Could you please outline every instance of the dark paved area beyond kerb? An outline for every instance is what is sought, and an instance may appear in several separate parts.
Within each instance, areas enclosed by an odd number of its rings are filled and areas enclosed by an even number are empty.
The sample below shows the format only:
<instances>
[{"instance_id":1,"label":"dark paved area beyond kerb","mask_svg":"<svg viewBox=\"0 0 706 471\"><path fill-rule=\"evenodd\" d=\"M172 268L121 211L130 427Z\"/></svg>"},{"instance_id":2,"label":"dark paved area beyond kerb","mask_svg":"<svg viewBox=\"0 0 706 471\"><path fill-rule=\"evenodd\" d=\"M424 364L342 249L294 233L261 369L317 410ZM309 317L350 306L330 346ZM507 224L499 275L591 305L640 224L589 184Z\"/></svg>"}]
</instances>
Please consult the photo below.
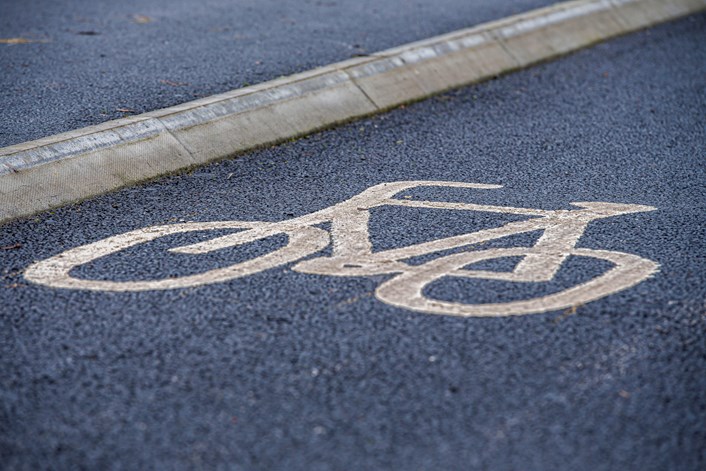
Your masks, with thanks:
<instances>
[{"instance_id":1,"label":"dark paved area beyond kerb","mask_svg":"<svg viewBox=\"0 0 706 471\"><path fill-rule=\"evenodd\" d=\"M0 461L9 469L453 469L704 470L706 434L706 187L704 111L706 107L706 16L701 15L615 40L550 63L287 144L91 200L0 227ZM295 272L294 262L244 277L204 286L140 292L113 292L50 288L31 283L21 274L31 263L95 241L148 226L194 221L285 221L340 203L379 183L403 180L434 180L504 185L501 189L416 188L396 197L412 204L423 199L544 210L571 209L570 202L606 202L650 206L658 209L591 221L576 247L627 254L660 263L660 272L633 287L571 308L515 317L465 318L416 312L377 298L375 290L394 276L329 276ZM172 253L168 249L234 232L227 229L172 235L126 249L75 269L71 274L79 279L121 282L179 278L266 255L288 242L282 235L201 255ZM369 232L376 251L477 231L529 218L520 214L388 206L370 210ZM436 300L463 304L508 302L556 293L599 276L612 266L599 256L571 256L549 281L529 283L446 277L429 284L423 294ZM477 245L473 251L532 245L541 233L527 233ZM511 271L512 260L486 260L485 270ZM407 261L425 267L430 257ZM332 254L329 247L309 258Z\"/></svg>"},{"instance_id":2,"label":"dark paved area beyond kerb","mask_svg":"<svg viewBox=\"0 0 706 471\"><path fill-rule=\"evenodd\" d=\"M28 2L0 0L0 39L23 38L36 42L0 46L0 147L35 139L138 113L151 111L336 62L526 11L553 3L549 0L437 0L433 2L409 0L371 0L343 1L321 0L123 0L35 0Z\"/></svg>"}]
</instances>

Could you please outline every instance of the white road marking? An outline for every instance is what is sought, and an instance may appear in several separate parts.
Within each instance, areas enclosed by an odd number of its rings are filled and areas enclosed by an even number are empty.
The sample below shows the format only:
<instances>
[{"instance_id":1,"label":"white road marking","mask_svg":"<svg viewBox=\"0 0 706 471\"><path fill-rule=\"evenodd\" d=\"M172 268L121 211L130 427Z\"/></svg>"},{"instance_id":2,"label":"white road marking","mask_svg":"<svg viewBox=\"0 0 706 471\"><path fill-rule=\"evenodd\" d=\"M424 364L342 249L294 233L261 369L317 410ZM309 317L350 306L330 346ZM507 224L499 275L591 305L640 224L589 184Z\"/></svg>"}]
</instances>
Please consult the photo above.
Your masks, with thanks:
<instances>
[{"instance_id":1,"label":"white road marking","mask_svg":"<svg viewBox=\"0 0 706 471\"><path fill-rule=\"evenodd\" d=\"M291 269L303 273L336 276L366 276L388 274L395 275L376 289L376 299L398 307L427 313L472 317L493 317L546 312L586 303L634 286L657 272L659 264L632 254L574 247L590 222L598 219L653 210L650 206L594 202L571 203L581 209L569 210L548 210L393 198L399 191L422 186L455 187L477 189L497 189L499 185L432 181L407 181L376 185L349 200L307 215L280 222L245 222L241 221L199 222L154 226L125 233L72 249L32 265L25 270L25 279L49 287L106 291L139 291L184 288L228 281L296 261L319 252L333 242L333 253L330 257L321 256L296 263ZM173 253L202 254L283 234L288 238L287 245L257 258L194 275L145 281L111 281L76 278L69 273L75 268L116 252L171 234L216 229L244 229L239 232L188 245L169 249ZM368 231L370 208L393 205L417 208L489 212L531 216L528 220L508 223L503 226L374 253ZM430 283L448 277L501 280L521 283L551 281L569 256L596 258L612 263L614 267L596 278L553 294L525 300L487 304L466 304L430 299L422 292ZM539 230L544 232L533 246L480 250L471 250L474 244ZM522 259L511 272L464 269L475 262L519 255ZM419 265L406 264L404 260L450 249L464 249L459 253L443 256ZM331 222L331 233L313 226L325 222Z\"/></svg>"}]
</instances>

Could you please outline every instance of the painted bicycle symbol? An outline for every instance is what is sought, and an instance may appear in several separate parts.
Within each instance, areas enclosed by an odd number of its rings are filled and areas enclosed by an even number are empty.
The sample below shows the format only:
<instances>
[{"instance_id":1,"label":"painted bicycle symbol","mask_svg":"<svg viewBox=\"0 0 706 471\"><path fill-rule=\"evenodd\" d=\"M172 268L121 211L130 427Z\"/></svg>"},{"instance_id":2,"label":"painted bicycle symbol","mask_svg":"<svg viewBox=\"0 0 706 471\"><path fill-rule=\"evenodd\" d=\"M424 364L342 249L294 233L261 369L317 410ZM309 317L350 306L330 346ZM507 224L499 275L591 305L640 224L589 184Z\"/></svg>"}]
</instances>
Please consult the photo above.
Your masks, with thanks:
<instances>
[{"instance_id":1,"label":"painted bicycle symbol","mask_svg":"<svg viewBox=\"0 0 706 471\"><path fill-rule=\"evenodd\" d=\"M72 249L32 265L25 271L25 278L35 283L58 288L107 291L138 291L176 289L225 282L294 262L292 269L300 273L348 277L355 276L390 275L374 292L378 300L398 307L428 313L472 317L521 315L563 309L592 301L634 286L657 272L659 265L653 261L628 253L575 247L588 224L594 220L656 209L648 206L599 202L576 202L574 210L547 210L394 198L400 192L417 187L432 186L477 189L498 189L499 185L434 181L403 181L376 185L343 202L310 214L279 222L247 222L243 221L193 222L154 226L131 231ZM286 245L259 257L224 267L182 277L134 281L113 281L76 278L70 274L73 269L103 257L171 234L219 229L237 229L241 231L168 250L173 253L201 254L249 243L284 234L288 239ZM420 208L487 212L529 216L526 220L508 223L502 226L373 253L368 228L371 209L388 205ZM522 283L551 281L565 261L572 256L593 258L610 262L611 266L606 272L588 281L558 292L530 299L499 303L467 304L434 299L425 295L425 288L433 282L449 277L495 280ZM534 245L521 247L474 249L474 245L509 236L542 230L543 234ZM471 264L506 257L522 257L512 271L503 272L467 269ZM412 258L456 250L449 255L441 255L428 262L415 265L404 262ZM331 255L301 260L326 248L333 244ZM330 232L314 226L330 222Z\"/></svg>"}]
</instances>

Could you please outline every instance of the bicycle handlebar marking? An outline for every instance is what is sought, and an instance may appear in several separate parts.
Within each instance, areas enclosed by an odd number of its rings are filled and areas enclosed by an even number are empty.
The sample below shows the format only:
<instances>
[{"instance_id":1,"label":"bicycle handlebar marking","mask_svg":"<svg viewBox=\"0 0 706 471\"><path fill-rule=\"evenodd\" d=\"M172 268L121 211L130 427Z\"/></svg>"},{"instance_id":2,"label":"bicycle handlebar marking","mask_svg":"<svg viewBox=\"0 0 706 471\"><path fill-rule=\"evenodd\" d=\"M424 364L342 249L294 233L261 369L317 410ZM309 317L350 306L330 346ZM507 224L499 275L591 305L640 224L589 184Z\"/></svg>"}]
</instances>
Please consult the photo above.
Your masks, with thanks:
<instances>
[{"instance_id":1,"label":"bicycle handlebar marking","mask_svg":"<svg viewBox=\"0 0 706 471\"><path fill-rule=\"evenodd\" d=\"M530 314L562 309L592 301L634 286L657 272L659 264L633 254L574 247L592 220L633 213L651 211L656 208L640 205L593 202L571 203L580 210L542 210L450 202L395 199L396 194L407 189L423 186L494 189L501 186L471 183L430 181L406 181L375 185L346 201L307 215L279 222L249 222L241 221L195 222L154 226L128 232L74 248L29 266L24 273L26 280L49 287L103 291L140 291L185 288L229 281L297 261L291 269L301 273L335 276L393 275L390 279L380 284L375 293L378 300L402 308L426 313L473 317L492 317ZM172 234L217 229L241 229L241 231L201 242L168 249L171 253L202 254L283 234L289 239L285 246L254 259L188 276L142 281L111 281L76 278L69 273L75 268L116 252ZM373 253L368 231L370 208L391 205L419 208L490 212L531 216L531 218L497 227ZM569 256L596 258L610 262L614 267L596 278L559 292L527 300L486 304L464 304L432 299L425 296L424 290L429 284L446 277L488 279L522 283L551 281ZM542 229L543 234L533 246L522 247L469 250L475 244ZM523 257L511 272L464 269L475 262L513 256ZM404 260L445 251L450 249L464 249L458 253L442 256L418 265L406 264ZM332 243L332 255L299 261L328 247ZM330 232L313 226L326 222L332 223Z\"/></svg>"}]
</instances>

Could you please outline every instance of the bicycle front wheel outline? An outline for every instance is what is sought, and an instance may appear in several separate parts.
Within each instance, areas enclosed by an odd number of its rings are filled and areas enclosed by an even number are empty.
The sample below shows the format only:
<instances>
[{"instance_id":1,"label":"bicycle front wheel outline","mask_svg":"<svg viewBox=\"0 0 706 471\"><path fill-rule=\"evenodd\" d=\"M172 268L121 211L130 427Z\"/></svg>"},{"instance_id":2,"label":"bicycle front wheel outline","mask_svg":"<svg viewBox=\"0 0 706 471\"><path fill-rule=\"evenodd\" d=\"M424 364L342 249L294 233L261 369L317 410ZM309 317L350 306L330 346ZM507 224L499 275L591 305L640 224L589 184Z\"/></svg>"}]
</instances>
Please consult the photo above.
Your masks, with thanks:
<instances>
[{"instance_id":1,"label":"bicycle front wheel outline","mask_svg":"<svg viewBox=\"0 0 706 471\"><path fill-rule=\"evenodd\" d=\"M632 287L648 278L658 271L659 266L656 262L631 254L612 251L577 248L571 250L568 255L601 259L613 263L614 267L601 275L586 282L545 296L523 300L497 303L467 304L430 299L423 295L424 288L431 283L445 277L453 276L452 272L474 263L497 258L526 255L530 253L537 254L530 248L508 248L466 252L442 257L395 276L377 287L375 294L380 301L398 307L424 313L465 317L501 317L533 314L564 309L590 302Z\"/></svg>"},{"instance_id":2,"label":"bicycle front wheel outline","mask_svg":"<svg viewBox=\"0 0 706 471\"><path fill-rule=\"evenodd\" d=\"M304 226L293 229L282 229L277 223L233 221L219 221L217 222L193 222L149 227L127 232L68 250L44 260L32 264L24 271L24 278L33 283L55 288L118 292L125 291L143 291L187 288L223 282L246 276L295 261L325 248L330 242L328 232L314 227ZM259 257L225 267L182 277L134 281L116 281L74 278L69 272L75 268L116 252L172 234L217 229L258 229L247 242L252 242L276 235L285 234L288 238L287 245ZM267 231L268 226L272 226L272 231ZM262 229L266 230L263 236Z\"/></svg>"}]
</instances>

